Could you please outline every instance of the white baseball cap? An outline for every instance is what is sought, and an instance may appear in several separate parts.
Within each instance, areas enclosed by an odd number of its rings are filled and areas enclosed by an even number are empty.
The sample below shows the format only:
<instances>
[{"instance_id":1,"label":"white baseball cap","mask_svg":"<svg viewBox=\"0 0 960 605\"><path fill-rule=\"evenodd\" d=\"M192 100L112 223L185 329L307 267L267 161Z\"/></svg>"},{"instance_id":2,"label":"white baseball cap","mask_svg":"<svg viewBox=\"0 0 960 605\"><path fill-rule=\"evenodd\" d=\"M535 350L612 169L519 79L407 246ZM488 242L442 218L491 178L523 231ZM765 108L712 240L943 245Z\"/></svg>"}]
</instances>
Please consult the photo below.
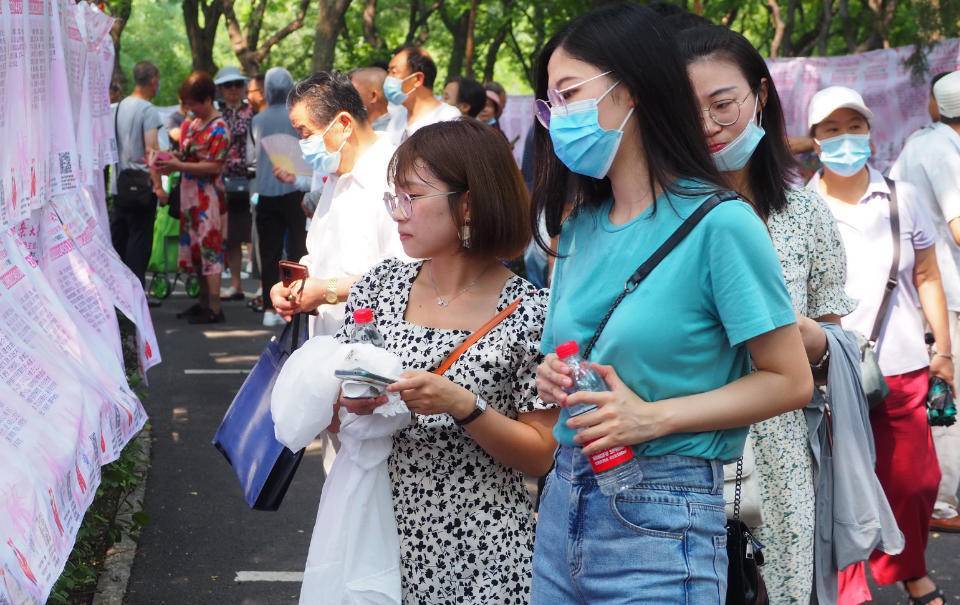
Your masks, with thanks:
<instances>
[{"instance_id":1,"label":"white baseball cap","mask_svg":"<svg viewBox=\"0 0 960 605\"><path fill-rule=\"evenodd\" d=\"M941 116L952 118L960 117L960 71L956 71L943 77L934 85L933 90L934 98L936 99Z\"/></svg>"},{"instance_id":2,"label":"white baseball cap","mask_svg":"<svg viewBox=\"0 0 960 605\"><path fill-rule=\"evenodd\" d=\"M832 86L817 92L811 100L808 113L808 128L812 128L823 121L838 109L851 109L863 115L868 121L872 121L874 116L872 111L867 107L861 95L856 91L850 88L839 86Z\"/></svg>"}]
</instances>

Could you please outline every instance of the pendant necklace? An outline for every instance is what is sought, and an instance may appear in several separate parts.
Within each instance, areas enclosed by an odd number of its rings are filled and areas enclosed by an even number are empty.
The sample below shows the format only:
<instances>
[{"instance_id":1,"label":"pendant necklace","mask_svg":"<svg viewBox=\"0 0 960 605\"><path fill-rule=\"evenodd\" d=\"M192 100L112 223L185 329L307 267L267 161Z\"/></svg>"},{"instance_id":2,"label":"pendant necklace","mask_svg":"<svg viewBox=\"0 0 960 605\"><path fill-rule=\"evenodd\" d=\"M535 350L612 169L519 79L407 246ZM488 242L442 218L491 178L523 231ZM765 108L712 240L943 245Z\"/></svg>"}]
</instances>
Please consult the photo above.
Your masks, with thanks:
<instances>
[{"instance_id":1,"label":"pendant necklace","mask_svg":"<svg viewBox=\"0 0 960 605\"><path fill-rule=\"evenodd\" d=\"M428 267L428 274L436 296L436 304L441 307L447 307L451 303L469 290L478 283L478 282L493 265L493 264L490 265L481 272L476 278L450 298L444 298L440 293L435 280L431 261Z\"/></svg>"}]
</instances>

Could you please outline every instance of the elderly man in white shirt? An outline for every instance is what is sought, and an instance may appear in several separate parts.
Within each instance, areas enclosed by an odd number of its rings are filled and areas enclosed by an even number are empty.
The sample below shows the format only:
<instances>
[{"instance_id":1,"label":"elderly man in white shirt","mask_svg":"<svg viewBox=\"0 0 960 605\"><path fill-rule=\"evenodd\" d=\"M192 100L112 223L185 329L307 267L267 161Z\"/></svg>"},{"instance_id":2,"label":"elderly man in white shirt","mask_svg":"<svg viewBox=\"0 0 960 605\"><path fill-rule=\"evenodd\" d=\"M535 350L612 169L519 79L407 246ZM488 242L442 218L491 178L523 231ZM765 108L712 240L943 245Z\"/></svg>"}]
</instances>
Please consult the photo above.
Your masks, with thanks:
<instances>
[{"instance_id":1,"label":"elderly man in white shirt","mask_svg":"<svg viewBox=\"0 0 960 605\"><path fill-rule=\"evenodd\" d=\"M388 190L387 167L396 147L389 138L374 132L359 94L347 76L337 71L319 72L296 84L288 99L290 120L299 135L303 155L316 174L328 174L307 235L307 255L300 260L308 269L309 275L302 287L286 288L280 282L272 287L270 294L276 312L287 319L297 312L318 312L311 322L311 335L334 335L344 321L344 305L352 285L370 268L387 257L405 258L396 225L389 216L383 202L384 192ZM324 447L324 465L328 472L335 456L329 444Z\"/></svg>"},{"instance_id":2,"label":"elderly man in white shirt","mask_svg":"<svg viewBox=\"0 0 960 605\"><path fill-rule=\"evenodd\" d=\"M940 121L920 131L908 141L890 172L893 178L911 183L917 190L937 230L937 256L949 308L955 367L960 357L960 254L960 72L953 72L937 80L932 89ZM949 427L933 427L933 434L942 474L939 492L930 528L948 532L960 532L957 492L960 485L960 423Z\"/></svg>"},{"instance_id":3,"label":"elderly man in white shirt","mask_svg":"<svg viewBox=\"0 0 960 605\"><path fill-rule=\"evenodd\" d=\"M398 145L418 130L431 124L460 118L461 112L457 108L442 102L434 96L433 89L437 75L437 68L435 62L425 50L417 46L407 45L399 49L390 61L383 85L383 91L390 105L389 111L391 119L386 131Z\"/></svg>"}]
</instances>

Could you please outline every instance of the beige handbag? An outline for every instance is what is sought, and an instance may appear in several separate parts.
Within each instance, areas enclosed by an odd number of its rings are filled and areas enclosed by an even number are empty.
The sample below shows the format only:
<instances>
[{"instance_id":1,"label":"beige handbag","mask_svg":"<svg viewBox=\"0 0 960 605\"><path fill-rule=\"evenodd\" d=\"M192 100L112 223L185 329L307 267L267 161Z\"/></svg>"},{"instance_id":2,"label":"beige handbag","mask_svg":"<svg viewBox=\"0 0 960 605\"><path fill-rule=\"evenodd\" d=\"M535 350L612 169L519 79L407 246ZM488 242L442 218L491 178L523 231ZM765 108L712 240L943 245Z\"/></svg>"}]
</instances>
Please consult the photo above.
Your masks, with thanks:
<instances>
[{"instance_id":1,"label":"beige handbag","mask_svg":"<svg viewBox=\"0 0 960 605\"><path fill-rule=\"evenodd\" d=\"M756 528L763 525L759 481L752 444L752 440L748 437L745 443L742 458L736 462L724 466L724 500L728 519L734 518L734 503L736 495L736 484L738 465L742 464L742 469L740 487L740 508L739 515L744 524L751 528Z\"/></svg>"}]
</instances>

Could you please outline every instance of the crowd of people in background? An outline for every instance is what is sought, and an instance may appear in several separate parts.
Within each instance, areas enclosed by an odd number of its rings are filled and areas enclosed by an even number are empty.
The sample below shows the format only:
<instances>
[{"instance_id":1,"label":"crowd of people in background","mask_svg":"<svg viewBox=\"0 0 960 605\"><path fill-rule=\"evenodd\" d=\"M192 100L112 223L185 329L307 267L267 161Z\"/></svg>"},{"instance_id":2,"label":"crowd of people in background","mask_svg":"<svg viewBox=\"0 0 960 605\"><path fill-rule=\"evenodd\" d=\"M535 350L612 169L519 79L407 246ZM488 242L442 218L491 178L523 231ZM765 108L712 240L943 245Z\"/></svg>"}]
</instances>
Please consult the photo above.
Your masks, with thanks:
<instances>
[{"instance_id":1,"label":"crowd of people in background","mask_svg":"<svg viewBox=\"0 0 960 605\"><path fill-rule=\"evenodd\" d=\"M221 301L243 301L244 257L259 272L260 292L250 303L271 327L310 312L310 333L347 340L356 309L371 308L386 348L400 355L409 371L392 387L415 413L411 425L395 435L389 469L399 532L404 603L722 603L729 596L725 467L748 453L755 462L756 524L751 529L766 557L761 572L771 604L868 602L867 571L881 585L901 583L913 605L945 605L946 599L929 576L924 554L930 529L959 533L960 425L930 428L926 403L935 378L954 388L960 324L960 71L935 76L931 91L931 124L911 136L888 176L871 166L871 134L884 129L857 90L835 86L819 91L810 102L806 137L788 137L781 100L764 58L742 35L679 10L660 14L634 4L600 8L571 22L551 38L537 58L535 122L519 167L499 123L508 99L503 86L457 75L437 91L437 65L425 48L404 45L387 64L316 73L298 82L282 67L249 77L235 67L191 74L179 87L180 110L165 127L152 103L162 76L148 61L135 65L133 93L115 105L119 159L111 233L123 260L144 280L155 213L176 196L180 215L180 268L200 277L200 298L178 315L197 325L226 322ZM631 448L643 479L612 496L601 491L586 456L617 447ZM573 393L572 369L554 351L570 340L587 346L608 391ZM313 176L292 173L271 162L262 140L279 133L295 137ZM877 497L855 501L823 486L822 476L855 472L878 484ZM642 282L634 279L638 267L707 203L711 209ZM431 372L457 344L500 312L507 317L442 376ZM871 406L859 378L866 349L875 353L886 395ZM342 413L369 414L387 399L339 399ZM277 262L285 259L307 266L308 277L281 282ZM536 522L523 477L542 477ZM336 421L323 435L327 470L337 451ZM821 422L831 423L829 444L812 445ZM829 459L838 447L861 466L846 467ZM808 172L796 159L812 152L820 165ZM162 186L162 177L179 173L175 195ZM569 408L589 402L599 408L571 417ZM845 507L857 509L852 521L832 512Z\"/></svg>"}]
</instances>

